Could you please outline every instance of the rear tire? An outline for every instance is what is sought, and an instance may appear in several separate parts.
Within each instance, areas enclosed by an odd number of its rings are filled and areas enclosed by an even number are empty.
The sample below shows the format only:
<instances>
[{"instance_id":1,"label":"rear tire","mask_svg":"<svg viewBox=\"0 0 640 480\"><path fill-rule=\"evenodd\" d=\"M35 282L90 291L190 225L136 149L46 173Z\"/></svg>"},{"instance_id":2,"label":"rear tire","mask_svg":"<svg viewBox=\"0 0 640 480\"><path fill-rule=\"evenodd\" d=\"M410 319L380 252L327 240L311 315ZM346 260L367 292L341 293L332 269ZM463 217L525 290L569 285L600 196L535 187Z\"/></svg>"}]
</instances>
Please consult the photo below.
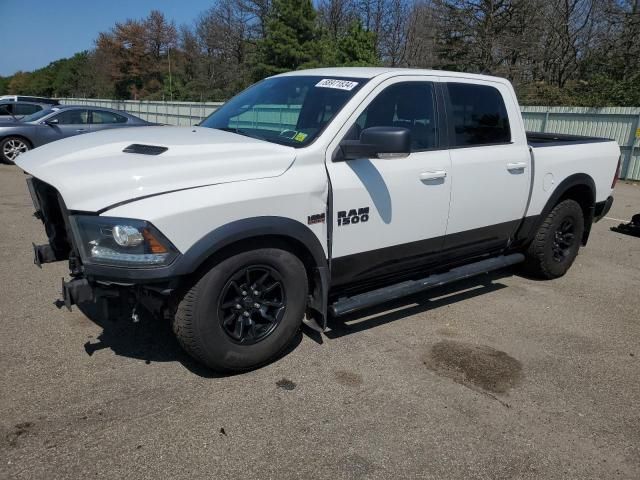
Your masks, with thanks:
<instances>
[{"instance_id":1,"label":"rear tire","mask_svg":"<svg viewBox=\"0 0 640 480\"><path fill-rule=\"evenodd\" d=\"M196 360L217 371L227 372L248 370L266 363L279 354L291 342L301 325L306 306L308 287L305 267L298 257L284 250L272 248L267 248L243 252L226 259L213 267L190 289L181 298L173 322L173 330L181 346Z\"/></svg>"},{"instance_id":2,"label":"rear tire","mask_svg":"<svg viewBox=\"0 0 640 480\"><path fill-rule=\"evenodd\" d=\"M561 277L568 271L578 254L584 231L584 214L580 205L576 201L568 199L555 206L540 226L526 252L526 258L524 266L526 273L539 278L550 279Z\"/></svg>"},{"instance_id":3,"label":"rear tire","mask_svg":"<svg viewBox=\"0 0 640 480\"><path fill-rule=\"evenodd\" d=\"M15 160L20 154L25 153L31 149L31 146L27 140L21 137L14 136L10 136L0 140L0 162L8 164L15 164Z\"/></svg>"}]
</instances>

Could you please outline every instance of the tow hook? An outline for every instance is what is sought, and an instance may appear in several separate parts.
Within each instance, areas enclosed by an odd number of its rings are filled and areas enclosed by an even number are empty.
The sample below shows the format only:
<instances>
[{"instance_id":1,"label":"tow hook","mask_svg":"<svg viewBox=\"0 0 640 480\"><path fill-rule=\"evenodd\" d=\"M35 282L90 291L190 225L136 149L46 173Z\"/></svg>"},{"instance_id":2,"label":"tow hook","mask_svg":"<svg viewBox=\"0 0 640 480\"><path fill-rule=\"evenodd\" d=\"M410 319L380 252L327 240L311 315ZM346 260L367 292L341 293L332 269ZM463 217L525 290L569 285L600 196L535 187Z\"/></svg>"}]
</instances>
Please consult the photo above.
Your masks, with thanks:
<instances>
[{"instance_id":1,"label":"tow hook","mask_svg":"<svg viewBox=\"0 0 640 480\"><path fill-rule=\"evenodd\" d=\"M55 301L54 305L58 308L66 307L70 312L72 305L92 301L95 299L93 289L87 279L73 279L66 283L63 277L62 280L62 298Z\"/></svg>"}]
</instances>

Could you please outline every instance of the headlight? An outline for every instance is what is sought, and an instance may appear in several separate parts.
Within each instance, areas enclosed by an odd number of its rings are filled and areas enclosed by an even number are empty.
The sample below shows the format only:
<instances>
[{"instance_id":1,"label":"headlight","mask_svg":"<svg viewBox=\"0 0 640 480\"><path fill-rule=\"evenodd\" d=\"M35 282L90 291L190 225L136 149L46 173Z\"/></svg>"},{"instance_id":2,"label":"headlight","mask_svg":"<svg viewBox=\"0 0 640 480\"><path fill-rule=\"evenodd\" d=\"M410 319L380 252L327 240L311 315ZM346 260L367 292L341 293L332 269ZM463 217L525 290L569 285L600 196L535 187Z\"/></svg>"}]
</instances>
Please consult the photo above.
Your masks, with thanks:
<instances>
[{"instance_id":1,"label":"headlight","mask_svg":"<svg viewBox=\"0 0 640 480\"><path fill-rule=\"evenodd\" d=\"M70 219L78 245L83 262L89 264L95 264L136 267L163 266L170 264L178 254L176 248L150 223L140 220L113 217L72 215Z\"/></svg>"}]
</instances>

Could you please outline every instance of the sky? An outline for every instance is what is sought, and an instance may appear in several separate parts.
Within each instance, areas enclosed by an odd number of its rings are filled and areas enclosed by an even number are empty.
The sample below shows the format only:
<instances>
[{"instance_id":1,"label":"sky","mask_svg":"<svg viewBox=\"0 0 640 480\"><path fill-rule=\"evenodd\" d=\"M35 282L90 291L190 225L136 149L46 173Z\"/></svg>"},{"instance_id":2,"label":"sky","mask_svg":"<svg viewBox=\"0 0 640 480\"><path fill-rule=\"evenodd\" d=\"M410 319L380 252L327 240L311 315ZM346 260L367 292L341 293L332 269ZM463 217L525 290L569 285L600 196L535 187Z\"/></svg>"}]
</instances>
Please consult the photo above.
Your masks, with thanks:
<instances>
[{"instance_id":1,"label":"sky","mask_svg":"<svg viewBox=\"0 0 640 480\"><path fill-rule=\"evenodd\" d=\"M214 5L214 0L0 0L0 76L8 76L20 70L29 71L43 67L55 60L71 56L77 52L93 48L94 42L99 32L109 30L116 22L146 17L152 9L161 10L169 20L174 20L177 26L184 23L191 24L199 13Z\"/></svg>"}]
</instances>

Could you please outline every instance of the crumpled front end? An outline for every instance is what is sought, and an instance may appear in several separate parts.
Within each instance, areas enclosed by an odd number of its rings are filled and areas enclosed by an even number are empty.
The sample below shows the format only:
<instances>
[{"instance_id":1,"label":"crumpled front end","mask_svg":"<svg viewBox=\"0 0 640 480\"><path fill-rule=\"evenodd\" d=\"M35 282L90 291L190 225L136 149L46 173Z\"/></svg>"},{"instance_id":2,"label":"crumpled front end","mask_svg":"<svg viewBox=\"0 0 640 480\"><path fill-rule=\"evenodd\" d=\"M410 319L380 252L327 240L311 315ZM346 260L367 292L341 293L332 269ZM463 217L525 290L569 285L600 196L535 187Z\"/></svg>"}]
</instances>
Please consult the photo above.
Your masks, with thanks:
<instances>
[{"instance_id":1,"label":"crumpled front end","mask_svg":"<svg viewBox=\"0 0 640 480\"><path fill-rule=\"evenodd\" d=\"M54 303L59 308L66 307L71 310L72 305L90 302L106 301L106 304L115 304L119 312L127 305L135 317L135 309L140 304L154 313L160 313L167 303L169 295L173 289L170 281L156 282L148 285L137 282L112 281L107 277L92 274L91 266L83 262L78 236L74 232L72 217L69 212L61 195L54 187L32 176L26 179L35 210L34 216L42 221L49 241L47 244L37 245L33 244L34 254L34 264L41 268L43 264L68 260L71 280L62 280L61 298ZM99 218L96 214L89 214Z\"/></svg>"}]
</instances>

